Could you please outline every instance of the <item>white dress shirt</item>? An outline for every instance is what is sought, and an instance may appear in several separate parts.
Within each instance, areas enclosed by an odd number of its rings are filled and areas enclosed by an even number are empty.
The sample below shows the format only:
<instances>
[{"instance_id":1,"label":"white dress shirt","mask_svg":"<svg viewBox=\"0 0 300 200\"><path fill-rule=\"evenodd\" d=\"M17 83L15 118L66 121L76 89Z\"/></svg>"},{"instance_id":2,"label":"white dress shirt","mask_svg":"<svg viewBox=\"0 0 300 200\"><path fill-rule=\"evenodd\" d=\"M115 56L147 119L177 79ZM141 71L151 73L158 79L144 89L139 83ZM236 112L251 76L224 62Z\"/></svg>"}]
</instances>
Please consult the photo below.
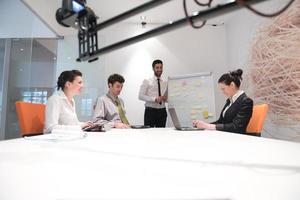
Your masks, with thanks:
<instances>
[{"instance_id":1,"label":"white dress shirt","mask_svg":"<svg viewBox=\"0 0 300 200\"><path fill-rule=\"evenodd\" d=\"M158 77L154 76L153 77L149 79L145 79L140 87L139 95L139 99L143 101L145 101L145 107L158 108L156 109L165 108L165 103L163 102L160 104L154 101L159 96L158 89L158 83L157 78ZM164 80L160 78L160 82L161 94L163 96L167 96L167 81Z\"/></svg>"},{"instance_id":2,"label":"white dress shirt","mask_svg":"<svg viewBox=\"0 0 300 200\"><path fill-rule=\"evenodd\" d=\"M72 100L72 104L70 103L64 93L65 92L59 91L48 99L46 107L44 133L52 133L50 132L54 129L79 130L81 130L81 124L78 119L77 116L75 109L75 102L73 98Z\"/></svg>"},{"instance_id":3,"label":"white dress shirt","mask_svg":"<svg viewBox=\"0 0 300 200\"><path fill-rule=\"evenodd\" d=\"M102 125L107 124L111 127L115 127L115 123L122 123L118 110L117 102L117 98L118 98L121 104L121 106L125 113L124 103L123 101L120 97L116 97L112 96L109 92L107 94L102 96L97 99L96 106L94 111L93 120L94 123L100 124Z\"/></svg>"},{"instance_id":4,"label":"white dress shirt","mask_svg":"<svg viewBox=\"0 0 300 200\"><path fill-rule=\"evenodd\" d=\"M243 94L245 92L242 90L238 90L237 93L232 96L232 98L229 98L230 102L230 103L224 110L222 114L224 118L226 112L233 103L237 100L239 96Z\"/></svg>"}]
</instances>

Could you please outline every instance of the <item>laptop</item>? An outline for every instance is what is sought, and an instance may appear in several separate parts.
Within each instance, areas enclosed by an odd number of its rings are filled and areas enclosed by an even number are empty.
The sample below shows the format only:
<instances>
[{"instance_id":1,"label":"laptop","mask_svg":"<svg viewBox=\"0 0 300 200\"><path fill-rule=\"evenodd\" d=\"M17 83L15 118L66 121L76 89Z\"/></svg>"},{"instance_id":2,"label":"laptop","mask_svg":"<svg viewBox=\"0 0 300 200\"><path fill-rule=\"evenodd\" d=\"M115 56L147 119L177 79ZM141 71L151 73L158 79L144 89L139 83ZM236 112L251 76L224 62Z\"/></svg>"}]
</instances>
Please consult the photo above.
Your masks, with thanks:
<instances>
[{"instance_id":1,"label":"laptop","mask_svg":"<svg viewBox=\"0 0 300 200\"><path fill-rule=\"evenodd\" d=\"M176 130L187 131L196 131L205 130L203 129L202 129L194 127L182 127L176 113L175 108L170 108L168 109L170 114L171 118Z\"/></svg>"},{"instance_id":2,"label":"laptop","mask_svg":"<svg viewBox=\"0 0 300 200\"><path fill-rule=\"evenodd\" d=\"M133 129L143 129L152 128L150 126L146 125L131 125L129 126Z\"/></svg>"},{"instance_id":3,"label":"laptop","mask_svg":"<svg viewBox=\"0 0 300 200\"><path fill-rule=\"evenodd\" d=\"M90 126L88 126L82 129L82 131L91 132L105 132L104 126L99 124L93 124Z\"/></svg>"}]
</instances>

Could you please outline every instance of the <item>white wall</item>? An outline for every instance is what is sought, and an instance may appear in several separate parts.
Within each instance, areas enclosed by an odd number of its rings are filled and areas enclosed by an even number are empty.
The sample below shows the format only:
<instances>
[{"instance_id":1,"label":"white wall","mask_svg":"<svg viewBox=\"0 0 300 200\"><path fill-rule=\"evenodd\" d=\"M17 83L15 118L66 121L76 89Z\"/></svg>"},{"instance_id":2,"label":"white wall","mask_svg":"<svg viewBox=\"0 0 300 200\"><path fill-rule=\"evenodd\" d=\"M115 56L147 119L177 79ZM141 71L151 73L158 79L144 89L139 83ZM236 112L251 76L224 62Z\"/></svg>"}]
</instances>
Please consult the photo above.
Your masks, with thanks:
<instances>
[{"instance_id":1,"label":"white wall","mask_svg":"<svg viewBox=\"0 0 300 200\"><path fill-rule=\"evenodd\" d=\"M267 21L271 19L267 18L264 18L254 14L248 10L242 8L242 10L235 12L230 19L226 24L226 43L227 41L226 49L228 62L228 66L233 66L229 69L234 69L238 67L247 70L247 65L248 65L250 49L256 34L258 28ZM271 12L267 9L270 5L270 3L262 3L255 7L261 10L265 9L269 12ZM278 1L275 2L278 3Z\"/></svg>"},{"instance_id":2,"label":"white wall","mask_svg":"<svg viewBox=\"0 0 300 200\"><path fill-rule=\"evenodd\" d=\"M76 98L77 113L80 120L84 121L85 120L90 120L91 115L86 115L86 113L81 110L81 99L91 99L96 100L97 96L102 95L104 90L104 64L102 59L91 63L85 62L76 62L76 58L78 58L78 41L77 36L66 36L65 38L58 41L57 60L57 66L55 84L58 77L62 71L76 69L80 70L83 73L84 89L81 95Z\"/></svg>"},{"instance_id":3,"label":"white wall","mask_svg":"<svg viewBox=\"0 0 300 200\"><path fill-rule=\"evenodd\" d=\"M31 12L20 0L0 0L0 22L1 26L0 31L0 38L52 38L57 36Z\"/></svg>"},{"instance_id":4,"label":"white wall","mask_svg":"<svg viewBox=\"0 0 300 200\"><path fill-rule=\"evenodd\" d=\"M125 82L121 96L124 100L128 118L132 124L139 124L143 123L144 106L144 102L138 100L138 92L143 79L151 77L153 73L151 64L154 59L161 59L164 63L164 77L182 74L187 74L210 71L213 72L215 85L216 109L218 114L225 103L225 97L218 91L216 81L227 70L225 44L225 30L224 26L213 27L207 26L200 30L195 30L188 26L172 32L131 45L100 57L100 60L104 59L105 73L105 84L108 76L114 73L118 73L124 76ZM124 39L127 36L145 31L140 25L128 25L118 28L112 28L112 30L104 32L98 37L105 41L105 45Z\"/></svg>"}]
</instances>

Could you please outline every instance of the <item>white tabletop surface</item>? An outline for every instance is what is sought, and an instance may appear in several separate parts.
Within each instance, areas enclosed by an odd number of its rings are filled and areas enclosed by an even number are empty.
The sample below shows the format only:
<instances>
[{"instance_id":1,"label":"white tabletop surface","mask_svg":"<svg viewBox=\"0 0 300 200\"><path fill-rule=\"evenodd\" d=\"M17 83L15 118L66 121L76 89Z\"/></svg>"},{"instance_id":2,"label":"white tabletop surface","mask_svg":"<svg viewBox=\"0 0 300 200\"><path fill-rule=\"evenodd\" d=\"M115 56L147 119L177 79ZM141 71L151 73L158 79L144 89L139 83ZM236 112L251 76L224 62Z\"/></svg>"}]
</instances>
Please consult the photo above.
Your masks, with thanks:
<instances>
[{"instance_id":1,"label":"white tabletop surface","mask_svg":"<svg viewBox=\"0 0 300 200\"><path fill-rule=\"evenodd\" d=\"M179 200L229 199L236 200L300 200L300 143L296 143L215 131L182 132L167 128L165 129L140 129L122 130L114 129L108 132L98 133L88 133L87 137L82 138L49 140L49 138L37 137L15 139L0 142L0 200L102 200L106 199Z\"/></svg>"}]
</instances>

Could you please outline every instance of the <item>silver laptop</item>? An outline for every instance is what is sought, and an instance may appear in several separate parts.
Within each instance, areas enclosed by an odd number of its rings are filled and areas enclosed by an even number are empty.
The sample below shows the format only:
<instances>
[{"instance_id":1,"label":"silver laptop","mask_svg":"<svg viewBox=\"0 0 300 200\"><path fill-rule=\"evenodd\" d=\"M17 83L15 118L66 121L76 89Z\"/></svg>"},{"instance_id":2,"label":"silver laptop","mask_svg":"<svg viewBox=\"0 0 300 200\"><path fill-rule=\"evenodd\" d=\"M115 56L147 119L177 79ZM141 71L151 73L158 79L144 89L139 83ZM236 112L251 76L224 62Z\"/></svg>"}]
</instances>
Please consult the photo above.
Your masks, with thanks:
<instances>
[{"instance_id":1,"label":"silver laptop","mask_svg":"<svg viewBox=\"0 0 300 200\"><path fill-rule=\"evenodd\" d=\"M173 123L176 129L176 130L189 131L198 131L203 130L205 129L201 129L194 127L182 127L176 113L175 108L170 108L168 109Z\"/></svg>"}]
</instances>

